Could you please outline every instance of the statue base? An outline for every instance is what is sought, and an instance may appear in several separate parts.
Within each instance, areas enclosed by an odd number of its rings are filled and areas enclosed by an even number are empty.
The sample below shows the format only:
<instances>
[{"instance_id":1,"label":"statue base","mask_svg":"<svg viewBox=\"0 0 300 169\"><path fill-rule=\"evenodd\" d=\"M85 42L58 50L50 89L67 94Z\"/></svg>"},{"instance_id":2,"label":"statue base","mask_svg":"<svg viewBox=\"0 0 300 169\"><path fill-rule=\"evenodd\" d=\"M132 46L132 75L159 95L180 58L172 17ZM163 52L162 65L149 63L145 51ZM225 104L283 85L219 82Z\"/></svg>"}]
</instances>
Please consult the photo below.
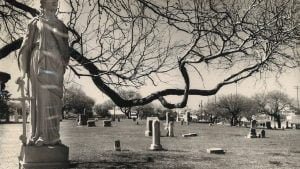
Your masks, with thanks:
<instances>
[{"instance_id":1,"label":"statue base","mask_svg":"<svg viewBox=\"0 0 300 169\"><path fill-rule=\"evenodd\" d=\"M49 146L51 145L43 146L26 146L22 145L20 154L19 159L19 169L68 169L69 167L69 147L68 147L64 145L59 145Z\"/></svg>"}]
</instances>

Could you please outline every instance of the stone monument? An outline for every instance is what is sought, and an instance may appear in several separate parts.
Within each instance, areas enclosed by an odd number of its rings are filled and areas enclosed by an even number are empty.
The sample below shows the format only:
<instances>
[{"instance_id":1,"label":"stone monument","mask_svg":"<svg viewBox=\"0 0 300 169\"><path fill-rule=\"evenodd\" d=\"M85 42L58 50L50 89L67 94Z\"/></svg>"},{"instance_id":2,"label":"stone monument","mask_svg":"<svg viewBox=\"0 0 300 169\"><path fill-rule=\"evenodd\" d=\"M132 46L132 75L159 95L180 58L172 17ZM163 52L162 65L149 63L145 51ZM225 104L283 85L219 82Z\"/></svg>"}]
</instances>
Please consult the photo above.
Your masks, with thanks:
<instances>
[{"instance_id":1,"label":"stone monument","mask_svg":"<svg viewBox=\"0 0 300 169\"><path fill-rule=\"evenodd\" d=\"M20 167L25 169L30 168L68 168L69 164L68 158L69 152L69 148L61 143L59 132L59 128L62 109L63 85L63 79L65 70L68 64L69 58L68 31L64 23L57 18L56 13L58 5L58 0L41 0L41 15L35 18L29 23L27 35L24 38L22 45L20 49L18 58L19 66L23 74L22 78L25 79L27 74L30 87L29 93L32 98L30 102L31 128L31 133L28 142L23 143L19 159ZM26 140L26 135L22 135L21 139Z\"/></svg>"},{"instance_id":2,"label":"stone monument","mask_svg":"<svg viewBox=\"0 0 300 169\"><path fill-rule=\"evenodd\" d=\"M265 125L267 129L272 129L271 124L271 123L272 122L269 121L265 122Z\"/></svg>"},{"instance_id":3,"label":"stone monument","mask_svg":"<svg viewBox=\"0 0 300 169\"><path fill-rule=\"evenodd\" d=\"M266 136L266 134L265 130L261 130L261 133L260 131L261 138L265 138Z\"/></svg>"},{"instance_id":4,"label":"stone monument","mask_svg":"<svg viewBox=\"0 0 300 169\"><path fill-rule=\"evenodd\" d=\"M79 126L83 125L87 125L88 117L87 115L83 114L78 114L78 124Z\"/></svg>"},{"instance_id":5,"label":"stone monument","mask_svg":"<svg viewBox=\"0 0 300 169\"><path fill-rule=\"evenodd\" d=\"M147 127L145 132L145 136L152 136L152 124L154 120L159 120L158 117L147 117L147 121L146 126Z\"/></svg>"},{"instance_id":6,"label":"stone monument","mask_svg":"<svg viewBox=\"0 0 300 169\"><path fill-rule=\"evenodd\" d=\"M152 123L152 133L153 131L152 138L152 143L150 147L150 150L162 150L162 147L160 143L160 124L159 120L154 120Z\"/></svg>"},{"instance_id":7,"label":"stone monument","mask_svg":"<svg viewBox=\"0 0 300 169\"><path fill-rule=\"evenodd\" d=\"M257 124L256 120L251 120L250 132L249 133L247 137L248 138L257 138L256 127L256 122Z\"/></svg>"},{"instance_id":8,"label":"stone monument","mask_svg":"<svg viewBox=\"0 0 300 169\"><path fill-rule=\"evenodd\" d=\"M111 127L112 126L111 121L112 120L103 120L103 127Z\"/></svg>"},{"instance_id":9,"label":"stone monument","mask_svg":"<svg viewBox=\"0 0 300 169\"><path fill-rule=\"evenodd\" d=\"M121 151L121 147L120 140L116 140L114 146L115 151Z\"/></svg>"},{"instance_id":10,"label":"stone monument","mask_svg":"<svg viewBox=\"0 0 300 169\"><path fill-rule=\"evenodd\" d=\"M191 118L190 115L190 112L186 112L185 114L184 121L185 121L188 126Z\"/></svg>"},{"instance_id":11,"label":"stone monument","mask_svg":"<svg viewBox=\"0 0 300 169\"><path fill-rule=\"evenodd\" d=\"M169 122L169 112L166 112L166 118L165 125L168 126Z\"/></svg>"},{"instance_id":12,"label":"stone monument","mask_svg":"<svg viewBox=\"0 0 300 169\"><path fill-rule=\"evenodd\" d=\"M168 136L170 137L174 137L174 122L172 121L169 122L168 131Z\"/></svg>"}]
</instances>

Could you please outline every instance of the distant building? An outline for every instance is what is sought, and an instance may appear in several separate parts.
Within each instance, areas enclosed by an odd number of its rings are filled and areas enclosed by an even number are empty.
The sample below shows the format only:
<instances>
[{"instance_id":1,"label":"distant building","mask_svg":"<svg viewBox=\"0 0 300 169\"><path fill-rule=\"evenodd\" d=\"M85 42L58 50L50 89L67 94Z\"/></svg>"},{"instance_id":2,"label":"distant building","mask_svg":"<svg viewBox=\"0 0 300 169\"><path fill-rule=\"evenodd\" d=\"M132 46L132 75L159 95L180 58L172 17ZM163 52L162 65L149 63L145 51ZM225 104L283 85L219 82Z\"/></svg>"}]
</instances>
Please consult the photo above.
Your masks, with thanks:
<instances>
[{"instance_id":1,"label":"distant building","mask_svg":"<svg viewBox=\"0 0 300 169\"><path fill-rule=\"evenodd\" d=\"M300 115L293 114L295 115L290 115L286 117L287 122L289 122L293 128L300 129Z\"/></svg>"}]
</instances>

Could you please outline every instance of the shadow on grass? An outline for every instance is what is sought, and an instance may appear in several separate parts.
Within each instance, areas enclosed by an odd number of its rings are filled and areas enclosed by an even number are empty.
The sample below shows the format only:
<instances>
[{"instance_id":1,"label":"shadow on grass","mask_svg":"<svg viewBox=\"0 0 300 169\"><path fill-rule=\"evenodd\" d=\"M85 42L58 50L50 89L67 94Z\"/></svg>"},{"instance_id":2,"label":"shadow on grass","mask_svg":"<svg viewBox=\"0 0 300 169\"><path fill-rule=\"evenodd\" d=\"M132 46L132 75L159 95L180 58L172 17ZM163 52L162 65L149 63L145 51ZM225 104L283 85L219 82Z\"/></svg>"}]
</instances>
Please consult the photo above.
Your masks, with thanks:
<instances>
[{"instance_id":1,"label":"shadow on grass","mask_svg":"<svg viewBox=\"0 0 300 169\"><path fill-rule=\"evenodd\" d=\"M282 164L280 161L269 161L269 163L275 165L279 167L283 165Z\"/></svg>"},{"instance_id":2,"label":"shadow on grass","mask_svg":"<svg viewBox=\"0 0 300 169\"><path fill-rule=\"evenodd\" d=\"M104 161L99 160L101 161L85 162L79 162L71 161L70 168L81 168L79 169L88 168L103 168L107 169L114 168L118 169L119 168L126 169L139 168L143 168L147 169L150 167L147 167L147 163L151 163L151 160L150 162L146 161L129 161L131 162L125 161L110 161L102 160Z\"/></svg>"},{"instance_id":3,"label":"shadow on grass","mask_svg":"<svg viewBox=\"0 0 300 169\"><path fill-rule=\"evenodd\" d=\"M93 159L85 161L71 161L70 168L76 168L80 169L91 168L96 168L109 169L113 168L120 169L118 168L127 169L148 169L153 168L157 169L172 168L193 168L188 165L189 162L200 161L218 161L218 157L203 156L199 156L198 152L186 154L185 152L180 152L172 151L172 153L168 151L161 151L163 152L155 151L147 151L142 153L129 152L115 153L111 154L111 152L107 152L101 157L97 159ZM179 163L177 162L183 159L185 160L186 164Z\"/></svg>"}]
</instances>

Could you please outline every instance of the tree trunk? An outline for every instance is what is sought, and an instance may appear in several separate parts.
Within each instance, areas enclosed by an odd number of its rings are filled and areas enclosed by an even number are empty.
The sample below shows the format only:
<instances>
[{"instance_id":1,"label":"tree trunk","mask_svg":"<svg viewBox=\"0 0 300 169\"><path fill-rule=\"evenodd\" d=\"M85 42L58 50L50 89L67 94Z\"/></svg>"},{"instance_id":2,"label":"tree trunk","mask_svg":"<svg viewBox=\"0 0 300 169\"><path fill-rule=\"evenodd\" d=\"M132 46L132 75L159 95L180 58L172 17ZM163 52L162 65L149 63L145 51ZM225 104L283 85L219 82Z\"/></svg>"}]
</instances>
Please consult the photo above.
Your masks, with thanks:
<instances>
[{"instance_id":1,"label":"tree trunk","mask_svg":"<svg viewBox=\"0 0 300 169\"><path fill-rule=\"evenodd\" d=\"M6 123L9 123L11 121L9 120L10 116L9 113L7 113L6 118Z\"/></svg>"},{"instance_id":2,"label":"tree trunk","mask_svg":"<svg viewBox=\"0 0 300 169\"><path fill-rule=\"evenodd\" d=\"M234 126L234 116L231 117L230 126Z\"/></svg>"},{"instance_id":3,"label":"tree trunk","mask_svg":"<svg viewBox=\"0 0 300 169\"><path fill-rule=\"evenodd\" d=\"M280 115L278 115L276 116L277 126L279 128L281 128L281 122Z\"/></svg>"},{"instance_id":4,"label":"tree trunk","mask_svg":"<svg viewBox=\"0 0 300 169\"><path fill-rule=\"evenodd\" d=\"M236 117L235 115L231 117L231 124L230 122L231 126L236 126L238 121L237 119L237 115Z\"/></svg>"}]
</instances>

